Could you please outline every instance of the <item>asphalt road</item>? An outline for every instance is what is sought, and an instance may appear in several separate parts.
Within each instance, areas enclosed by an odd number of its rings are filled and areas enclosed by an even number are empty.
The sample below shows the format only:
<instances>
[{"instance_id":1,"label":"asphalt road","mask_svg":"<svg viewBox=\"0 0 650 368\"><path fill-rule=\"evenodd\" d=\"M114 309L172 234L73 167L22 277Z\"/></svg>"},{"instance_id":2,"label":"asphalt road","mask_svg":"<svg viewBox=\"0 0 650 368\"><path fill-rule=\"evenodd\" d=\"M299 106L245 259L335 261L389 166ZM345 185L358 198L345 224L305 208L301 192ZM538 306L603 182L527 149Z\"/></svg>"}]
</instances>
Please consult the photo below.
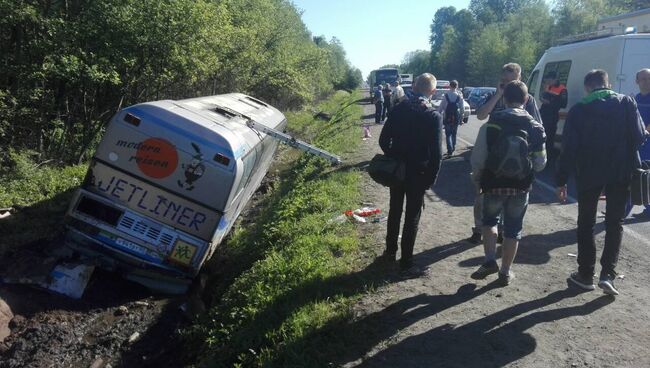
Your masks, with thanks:
<instances>
[{"instance_id":1,"label":"asphalt road","mask_svg":"<svg viewBox=\"0 0 650 368\"><path fill-rule=\"evenodd\" d=\"M639 237L645 240L646 245L650 246L650 220L642 217L635 217L634 215L643 212L643 206L635 206L632 210L629 217L625 220L625 226L629 233L632 233L637 240L642 241ZM463 125L459 128L458 137L460 140L465 141L464 143L473 145L480 127L485 121L479 121L475 115L471 115L468 124ZM554 161L551 160L543 172L538 173L535 185L541 189L550 193L555 190L555 183L554 176L555 168ZM569 188L570 202L575 202L577 197L575 184L572 179L569 184ZM601 203L601 211L605 210L604 200ZM552 199L552 196L547 197Z\"/></svg>"}]
</instances>

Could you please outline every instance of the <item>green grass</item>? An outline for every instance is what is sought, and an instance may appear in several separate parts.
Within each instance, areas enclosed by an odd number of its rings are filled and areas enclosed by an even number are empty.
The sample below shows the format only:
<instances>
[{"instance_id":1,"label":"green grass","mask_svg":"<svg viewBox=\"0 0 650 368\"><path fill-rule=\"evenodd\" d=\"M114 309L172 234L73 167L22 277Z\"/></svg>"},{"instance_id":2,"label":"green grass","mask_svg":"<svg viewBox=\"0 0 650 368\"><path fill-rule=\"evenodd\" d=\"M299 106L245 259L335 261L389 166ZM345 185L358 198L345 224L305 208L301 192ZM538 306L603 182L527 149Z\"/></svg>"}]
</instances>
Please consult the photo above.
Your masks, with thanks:
<instances>
[{"instance_id":1,"label":"green grass","mask_svg":"<svg viewBox=\"0 0 650 368\"><path fill-rule=\"evenodd\" d=\"M18 211L8 218L0 220L0 231L3 235L0 239L0 257L5 252L40 240L53 239L63 233L63 217L73 193L82 181L88 165L80 165L64 167L49 166L46 164L40 165L34 162L28 152L18 153L12 152L9 156L9 160L0 173L0 208L14 207Z\"/></svg>"},{"instance_id":2,"label":"green grass","mask_svg":"<svg viewBox=\"0 0 650 368\"><path fill-rule=\"evenodd\" d=\"M303 154L281 173L282 181L264 201L264 209L254 225L237 229L223 251L228 258L244 267L227 289L213 289L213 306L187 333L190 354L201 357L198 364L223 367L286 366L328 366L327 362L340 347L331 338L332 326L351 320L351 302L365 291L365 284L359 276L359 253L362 246L357 228L351 223L336 224L328 221L345 210L358 206L361 199L360 188L361 175L358 171L332 168L323 160ZM318 110L330 113L332 117L328 122L312 118L312 114L304 111L287 114L290 129L320 147L340 155L354 151L361 138L359 122L363 110L359 105L349 103L360 97L358 93L350 94L339 92L319 106ZM319 342L327 339L326 347Z\"/></svg>"}]
</instances>

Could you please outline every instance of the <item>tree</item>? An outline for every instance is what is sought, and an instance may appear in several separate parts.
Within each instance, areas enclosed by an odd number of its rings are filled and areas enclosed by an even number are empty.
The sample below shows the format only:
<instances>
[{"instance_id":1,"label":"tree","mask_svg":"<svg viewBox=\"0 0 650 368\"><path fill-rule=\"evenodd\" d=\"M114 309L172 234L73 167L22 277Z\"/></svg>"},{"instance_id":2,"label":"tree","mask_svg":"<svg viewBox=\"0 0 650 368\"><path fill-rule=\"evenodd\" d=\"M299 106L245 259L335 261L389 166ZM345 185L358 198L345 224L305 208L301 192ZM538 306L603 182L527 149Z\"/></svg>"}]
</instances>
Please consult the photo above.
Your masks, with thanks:
<instances>
[{"instance_id":1,"label":"tree","mask_svg":"<svg viewBox=\"0 0 650 368\"><path fill-rule=\"evenodd\" d=\"M77 1L20 1L0 0L0 105L0 156L7 147L37 151L43 158L55 158L64 162L78 162L88 158L111 116L123 107L143 101L184 98L228 92L242 92L255 95L282 109L297 108L336 88L349 88L357 81L358 73L352 70L339 41L312 37L293 3L284 0L172 0L164 2L129 0Z\"/></svg>"},{"instance_id":2,"label":"tree","mask_svg":"<svg viewBox=\"0 0 650 368\"><path fill-rule=\"evenodd\" d=\"M556 20L553 34L555 40L571 35L594 31L596 27L598 19L605 17L624 13L639 9L644 1L616 0L557 0L553 11L553 15ZM645 7L649 6L646 0Z\"/></svg>"},{"instance_id":3,"label":"tree","mask_svg":"<svg viewBox=\"0 0 650 368\"><path fill-rule=\"evenodd\" d=\"M503 33L497 24L492 24L485 27L480 34L471 44L468 59L468 74L472 84L487 86L496 85L500 74L501 67L508 62L509 55L508 52L509 45Z\"/></svg>"},{"instance_id":4,"label":"tree","mask_svg":"<svg viewBox=\"0 0 650 368\"><path fill-rule=\"evenodd\" d=\"M470 2L469 9L474 15L478 21L485 25L501 21L511 14L517 13L521 9L539 0L471 0Z\"/></svg>"},{"instance_id":5,"label":"tree","mask_svg":"<svg viewBox=\"0 0 650 368\"><path fill-rule=\"evenodd\" d=\"M431 31L430 42L432 48L432 52L438 51L444 42L444 30L446 26L455 24L456 7L450 6L448 7L442 7L437 10L434 16L432 23L430 27Z\"/></svg>"},{"instance_id":6,"label":"tree","mask_svg":"<svg viewBox=\"0 0 650 368\"><path fill-rule=\"evenodd\" d=\"M465 62L462 51L463 45L460 45L460 38L458 34L452 26L446 26L443 35L445 40L437 56L437 67L435 70L438 76L443 79L464 79Z\"/></svg>"},{"instance_id":7,"label":"tree","mask_svg":"<svg viewBox=\"0 0 650 368\"><path fill-rule=\"evenodd\" d=\"M402 63L399 68L402 73L407 73L417 75L430 71L430 51L422 50L415 50L417 51L408 52L404 57Z\"/></svg>"}]
</instances>

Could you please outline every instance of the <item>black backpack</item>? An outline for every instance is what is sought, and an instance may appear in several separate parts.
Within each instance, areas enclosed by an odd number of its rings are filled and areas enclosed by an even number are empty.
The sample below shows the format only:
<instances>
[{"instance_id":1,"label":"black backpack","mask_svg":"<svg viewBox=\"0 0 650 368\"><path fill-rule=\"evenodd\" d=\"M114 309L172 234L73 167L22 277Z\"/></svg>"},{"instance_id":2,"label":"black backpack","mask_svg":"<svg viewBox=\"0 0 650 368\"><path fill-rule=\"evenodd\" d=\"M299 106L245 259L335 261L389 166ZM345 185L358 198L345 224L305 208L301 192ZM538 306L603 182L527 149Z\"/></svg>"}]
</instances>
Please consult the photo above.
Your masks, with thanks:
<instances>
[{"instance_id":1,"label":"black backpack","mask_svg":"<svg viewBox=\"0 0 650 368\"><path fill-rule=\"evenodd\" d=\"M491 123L495 129L499 129L499 133L496 139L489 148L488 156L486 167L498 178L505 178L509 179L522 180L528 177L532 171L532 161L530 157L528 138L528 132L525 125L521 124L513 124Z\"/></svg>"},{"instance_id":2,"label":"black backpack","mask_svg":"<svg viewBox=\"0 0 650 368\"><path fill-rule=\"evenodd\" d=\"M449 125L454 125L459 124L462 118L459 104L460 98L457 94L455 102L451 102L447 94L445 94L445 98L447 102L444 118L444 124Z\"/></svg>"}]
</instances>

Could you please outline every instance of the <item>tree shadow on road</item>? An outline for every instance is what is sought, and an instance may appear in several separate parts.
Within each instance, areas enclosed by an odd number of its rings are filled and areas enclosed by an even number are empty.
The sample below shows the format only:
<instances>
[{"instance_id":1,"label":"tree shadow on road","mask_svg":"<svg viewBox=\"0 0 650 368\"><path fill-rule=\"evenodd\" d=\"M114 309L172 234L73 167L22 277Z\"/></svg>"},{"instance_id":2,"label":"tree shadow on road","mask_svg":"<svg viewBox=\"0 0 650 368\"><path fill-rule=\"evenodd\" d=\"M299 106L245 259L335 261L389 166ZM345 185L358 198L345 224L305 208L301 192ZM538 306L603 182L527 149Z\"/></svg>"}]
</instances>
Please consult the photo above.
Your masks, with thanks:
<instances>
[{"instance_id":1,"label":"tree shadow on road","mask_svg":"<svg viewBox=\"0 0 650 368\"><path fill-rule=\"evenodd\" d=\"M365 360L358 367L419 367L424 366L457 367L501 367L518 360L534 352L537 346L535 338L525 331L539 324L556 321L575 316L586 316L612 302L614 298L602 296L584 304L547 310L539 310L566 299L577 296L584 291L571 288L550 293L542 298L518 304L467 324L459 326L448 324L436 328L419 335L409 337ZM393 314L393 318L422 319L438 313L445 302L455 305L453 299L463 299L462 294L451 296L434 296L422 295L400 301L380 312L384 314ZM360 324L381 324L388 316L371 316L356 323ZM405 307L416 308L407 312ZM471 294L480 294L483 289L480 290Z\"/></svg>"}]
</instances>

